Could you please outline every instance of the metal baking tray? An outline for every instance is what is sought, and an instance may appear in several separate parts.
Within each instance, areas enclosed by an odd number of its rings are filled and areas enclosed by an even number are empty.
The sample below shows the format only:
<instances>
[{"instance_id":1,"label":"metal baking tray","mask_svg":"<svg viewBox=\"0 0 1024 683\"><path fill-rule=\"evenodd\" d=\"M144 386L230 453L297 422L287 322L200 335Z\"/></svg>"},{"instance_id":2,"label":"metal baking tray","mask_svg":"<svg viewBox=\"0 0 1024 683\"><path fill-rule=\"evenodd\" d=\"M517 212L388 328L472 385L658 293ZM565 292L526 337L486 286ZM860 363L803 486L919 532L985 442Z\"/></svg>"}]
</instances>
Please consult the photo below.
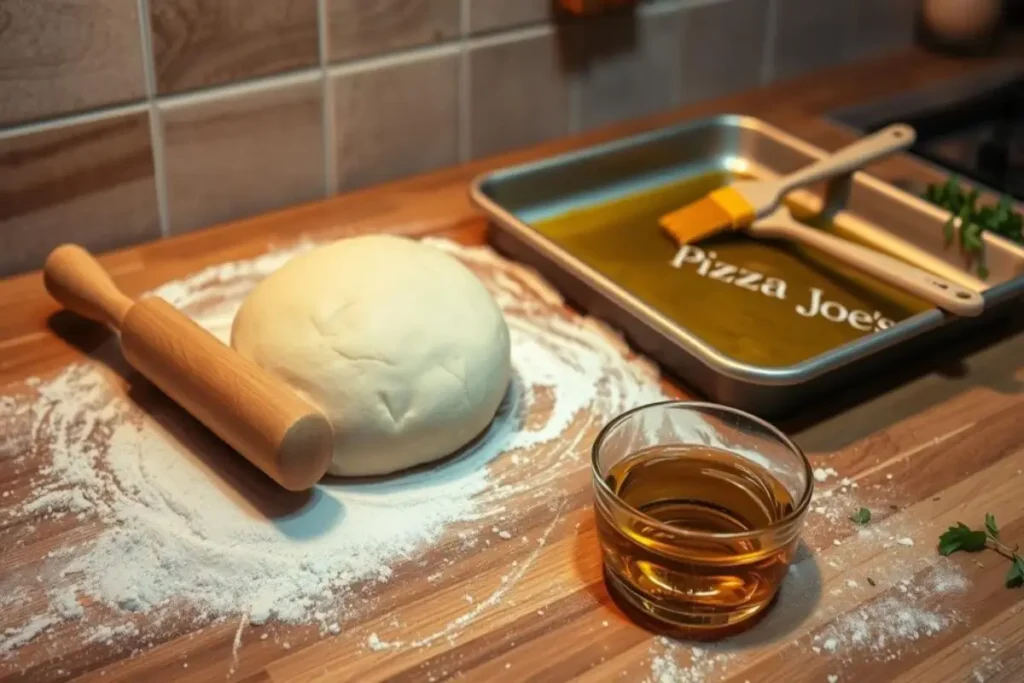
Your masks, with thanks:
<instances>
[{"instance_id":1,"label":"metal baking tray","mask_svg":"<svg viewBox=\"0 0 1024 683\"><path fill-rule=\"evenodd\" d=\"M985 314L974 319L957 318L930 307L898 323L789 366L765 366L737 360L677 323L541 234L534 225L548 218L714 172L768 177L788 173L827 153L754 117L726 115L681 125L486 174L472 182L470 198L492 218L490 240L498 250L539 270L575 305L621 329L632 343L692 388L717 401L773 418L788 413L810 400L950 334L991 320L1024 295L1024 249L999 237L985 234L987 277L984 283L968 272L969 263L956 247L947 245L942 230L949 214L929 203L859 171L830 185L790 195L798 205L829 215L838 233L896 256L982 292L986 303Z\"/></svg>"}]
</instances>

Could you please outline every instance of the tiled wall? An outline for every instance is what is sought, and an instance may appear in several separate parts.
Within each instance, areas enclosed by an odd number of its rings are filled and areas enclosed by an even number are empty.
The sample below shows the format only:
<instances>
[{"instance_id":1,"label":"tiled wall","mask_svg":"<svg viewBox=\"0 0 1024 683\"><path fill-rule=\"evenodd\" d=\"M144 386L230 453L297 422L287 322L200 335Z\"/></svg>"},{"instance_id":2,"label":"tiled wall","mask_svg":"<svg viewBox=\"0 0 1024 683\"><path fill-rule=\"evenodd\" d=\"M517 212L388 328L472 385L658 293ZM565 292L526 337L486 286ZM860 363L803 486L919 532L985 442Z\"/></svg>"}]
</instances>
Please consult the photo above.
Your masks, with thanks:
<instances>
[{"instance_id":1,"label":"tiled wall","mask_svg":"<svg viewBox=\"0 0 1024 683\"><path fill-rule=\"evenodd\" d=\"M0 276L39 267L50 247L69 239L102 250L168 235L499 152L903 46L911 41L914 0L647 0L638 13L567 23L553 19L552 0L0 0Z\"/></svg>"}]
</instances>

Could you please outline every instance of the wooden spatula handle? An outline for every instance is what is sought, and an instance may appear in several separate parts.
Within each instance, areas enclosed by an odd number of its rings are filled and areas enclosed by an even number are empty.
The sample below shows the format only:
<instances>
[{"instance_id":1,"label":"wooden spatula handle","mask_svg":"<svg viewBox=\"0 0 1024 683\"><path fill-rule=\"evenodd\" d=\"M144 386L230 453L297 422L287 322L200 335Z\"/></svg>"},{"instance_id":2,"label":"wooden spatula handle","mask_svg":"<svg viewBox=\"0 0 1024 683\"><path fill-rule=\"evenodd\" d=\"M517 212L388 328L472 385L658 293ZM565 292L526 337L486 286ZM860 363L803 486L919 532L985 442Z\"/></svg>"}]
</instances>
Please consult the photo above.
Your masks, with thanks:
<instances>
[{"instance_id":1,"label":"wooden spatula handle","mask_svg":"<svg viewBox=\"0 0 1024 683\"><path fill-rule=\"evenodd\" d=\"M44 268L44 281L47 291L63 306L81 316L119 328L124 316L135 303L118 289L109 275L88 251L78 245L66 244L55 248L47 258Z\"/></svg>"},{"instance_id":2,"label":"wooden spatula handle","mask_svg":"<svg viewBox=\"0 0 1024 683\"><path fill-rule=\"evenodd\" d=\"M282 381L238 354L164 300L151 296L135 303L118 289L105 270L85 249L74 245L63 245L52 252L45 265L44 278L48 291L71 311L120 329L122 350L129 363L228 444L286 489L299 491L310 488L325 474L333 449L332 427L326 417Z\"/></svg>"}]
</instances>

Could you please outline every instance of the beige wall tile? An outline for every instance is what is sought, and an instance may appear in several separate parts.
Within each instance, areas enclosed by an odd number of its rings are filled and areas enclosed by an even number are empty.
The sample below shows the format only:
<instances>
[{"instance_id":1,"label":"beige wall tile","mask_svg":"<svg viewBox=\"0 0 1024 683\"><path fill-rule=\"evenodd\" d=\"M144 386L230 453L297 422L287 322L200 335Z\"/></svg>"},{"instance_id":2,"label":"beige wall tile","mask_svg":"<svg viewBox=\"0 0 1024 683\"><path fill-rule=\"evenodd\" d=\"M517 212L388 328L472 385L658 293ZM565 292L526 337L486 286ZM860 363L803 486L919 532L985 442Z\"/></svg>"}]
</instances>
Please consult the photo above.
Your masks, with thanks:
<instances>
[{"instance_id":1,"label":"beige wall tile","mask_svg":"<svg viewBox=\"0 0 1024 683\"><path fill-rule=\"evenodd\" d=\"M851 55L855 29L856 5L860 0L776 0L777 15L777 30L775 42L775 74L777 78L787 78L848 61Z\"/></svg>"},{"instance_id":2,"label":"beige wall tile","mask_svg":"<svg viewBox=\"0 0 1024 683\"><path fill-rule=\"evenodd\" d=\"M335 131L337 155L337 174L340 190L355 188L454 164L458 161L458 75L459 55L454 53L355 72L342 73L332 78L335 103Z\"/></svg>"},{"instance_id":3,"label":"beige wall tile","mask_svg":"<svg viewBox=\"0 0 1024 683\"><path fill-rule=\"evenodd\" d=\"M160 236L148 118L147 112L136 112L17 134L7 133L0 137L0 276L41 267L46 254L61 242L74 241L98 252Z\"/></svg>"},{"instance_id":4,"label":"beige wall tile","mask_svg":"<svg viewBox=\"0 0 1024 683\"><path fill-rule=\"evenodd\" d=\"M176 92L292 70L319 64L316 0L167 0L149 0L156 77L158 93Z\"/></svg>"},{"instance_id":5,"label":"beige wall tile","mask_svg":"<svg viewBox=\"0 0 1024 683\"><path fill-rule=\"evenodd\" d=\"M569 30L572 55L572 69L579 84L580 124L584 129L645 115L668 108L676 102L680 78L681 56L679 33L679 11L654 14L618 15L574 25Z\"/></svg>"},{"instance_id":6,"label":"beige wall tile","mask_svg":"<svg viewBox=\"0 0 1024 683\"><path fill-rule=\"evenodd\" d=\"M554 14L553 9L555 3L551 0L466 0L468 4L470 31L474 33L499 30L519 26L544 22L553 18Z\"/></svg>"},{"instance_id":7,"label":"beige wall tile","mask_svg":"<svg viewBox=\"0 0 1024 683\"><path fill-rule=\"evenodd\" d=\"M681 89L683 102L687 103L722 96L733 92L756 87L760 84L771 7L769 0L727 0L686 9L681 17L682 77Z\"/></svg>"},{"instance_id":8,"label":"beige wall tile","mask_svg":"<svg viewBox=\"0 0 1024 683\"><path fill-rule=\"evenodd\" d=\"M488 43L471 47L468 55L470 76L470 152L472 157L477 158L537 143L566 134L569 130L569 80L554 35L546 34L507 42Z\"/></svg>"},{"instance_id":9,"label":"beige wall tile","mask_svg":"<svg viewBox=\"0 0 1024 683\"><path fill-rule=\"evenodd\" d=\"M865 57L905 48L913 44L918 0L860 0L856 8L855 29L853 50L856 57Z\"/></svg>"},{"instance_id":10,"label":"beige wall tile","mask_svg":"<svg viewBox=\"0 0 1024 683\"><path fill-rule=\"evenodd\" d=\"M241 89L159 105L163 132L168 204L171 232L177 233L314 199L325 196L321 87L320 78L304 79L284 83Z\"/></svg>"},{"instance_id":11,"label":"beige wall tile","mask_svg":"<svg viewBox=\"0 0 1024 683\"><path fill-rule=\"evenodd\" d=\"M330 59L334 62L444 41L458 36L460 23L460 0L326 0Z\"/></svg>"},{"instance_id":12,"label":"beige wall tile","mask_svg":"<svg viewBox=\"0 0 1024 683\"><path fill-rule=\"evenodd\" d=\"M141 37L136 0L3 0L0 4L0 125L52 117L60 114L96 108L108 104L144 98L143 63L141 49Z\"/></svg>"}]
</instances>

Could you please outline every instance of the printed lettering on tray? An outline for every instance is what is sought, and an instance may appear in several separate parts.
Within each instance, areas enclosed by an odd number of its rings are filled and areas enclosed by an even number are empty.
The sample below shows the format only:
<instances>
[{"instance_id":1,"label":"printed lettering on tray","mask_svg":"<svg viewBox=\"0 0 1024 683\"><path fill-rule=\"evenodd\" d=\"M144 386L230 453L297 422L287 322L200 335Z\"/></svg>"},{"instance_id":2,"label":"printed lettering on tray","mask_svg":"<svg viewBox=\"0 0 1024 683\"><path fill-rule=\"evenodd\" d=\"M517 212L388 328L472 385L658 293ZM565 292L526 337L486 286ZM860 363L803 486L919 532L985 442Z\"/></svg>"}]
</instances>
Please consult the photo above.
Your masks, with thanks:
<instances>
[{"instance_id":1,"label":"printed lettering on tray","mask_svg":"<svg viewBox=\"0 0 1024 683\"><path fill-rule=\"evenodd\" d=\"M677 253L671 265L678 269L691 265L700 276L781 300L787 300L788 285L784 280L720 261L714 251L706 251L696 245L685 245ZM828 298L822 289L812 286L802 302L795 303L794 311L797 315L808 318L819 317L833 323L847 325L859 331L868 332L887 329L895 324L893 320L886 318L878 311L851 310L839 303Z\"/></svg>"}]
</instances>

